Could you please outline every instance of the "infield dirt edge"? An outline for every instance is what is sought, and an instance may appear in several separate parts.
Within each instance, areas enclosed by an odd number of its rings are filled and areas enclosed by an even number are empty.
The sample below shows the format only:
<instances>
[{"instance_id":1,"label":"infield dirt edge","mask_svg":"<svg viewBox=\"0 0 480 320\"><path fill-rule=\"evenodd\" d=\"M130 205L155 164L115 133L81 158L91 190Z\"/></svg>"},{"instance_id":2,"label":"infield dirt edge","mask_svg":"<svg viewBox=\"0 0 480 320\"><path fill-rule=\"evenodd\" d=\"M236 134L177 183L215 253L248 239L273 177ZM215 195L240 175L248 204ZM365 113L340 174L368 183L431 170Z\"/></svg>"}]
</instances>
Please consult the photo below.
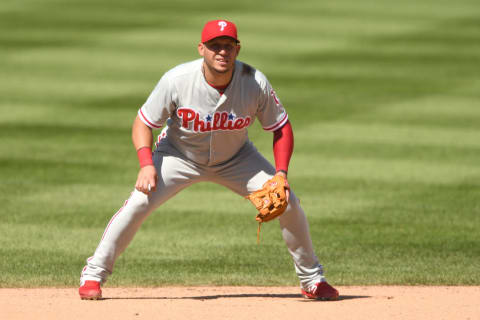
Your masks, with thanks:
<instances>
[{"instance_id":1,"label":"infield dirt edge","mask_svg":"<svg viewBox=\"0 0 480 320\"><path fill-rule=\"evenodd\" d=\"M104 299L97 301L80 300L77 288L12 288L0 289L0 318L9 320L24 319L87 319L92 318L111 319L290 319L316 316L325 319L480 319L480 286L345 286L337 287L340 292L340 300L328 302L307 300L301 297L299 287L221 287L209 286L205 287L116 288L103 288Z\"/></svg>"}]
</instances>

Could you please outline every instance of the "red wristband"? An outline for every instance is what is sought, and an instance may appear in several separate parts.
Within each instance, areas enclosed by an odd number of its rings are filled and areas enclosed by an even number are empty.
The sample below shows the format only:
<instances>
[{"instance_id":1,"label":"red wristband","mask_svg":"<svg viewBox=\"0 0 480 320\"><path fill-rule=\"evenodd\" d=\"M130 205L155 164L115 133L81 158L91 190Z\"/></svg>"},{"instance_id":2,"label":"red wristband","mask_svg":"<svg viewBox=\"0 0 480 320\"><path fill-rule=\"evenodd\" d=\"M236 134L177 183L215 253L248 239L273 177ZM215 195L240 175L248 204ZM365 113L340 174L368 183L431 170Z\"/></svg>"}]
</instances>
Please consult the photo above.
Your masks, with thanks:
<instances>
[{"instance_id":1,"label":"red wristband","mask_svg":"<svg viewBox=\"0 0 480 320\"><path fill-rule=\"evenodd\" d=\"M153 165L152 152L150 148L145 146L146 147L141 147L141 148L137 150L137 154L139 161L141 169L142 168L148 165Z\"/></svg>"}]
</instances>

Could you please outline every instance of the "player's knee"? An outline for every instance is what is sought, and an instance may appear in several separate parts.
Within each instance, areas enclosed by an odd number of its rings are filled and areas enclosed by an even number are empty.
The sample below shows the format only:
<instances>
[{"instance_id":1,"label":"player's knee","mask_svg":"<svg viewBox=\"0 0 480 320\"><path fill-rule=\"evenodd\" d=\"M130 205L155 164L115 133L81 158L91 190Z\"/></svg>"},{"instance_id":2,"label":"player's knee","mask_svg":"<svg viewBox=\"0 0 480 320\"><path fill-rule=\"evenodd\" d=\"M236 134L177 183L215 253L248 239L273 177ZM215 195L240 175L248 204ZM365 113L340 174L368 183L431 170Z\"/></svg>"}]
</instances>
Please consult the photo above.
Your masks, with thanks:
<instances>
[{"instance_id":1,"label":"player's knee","mask_svg":"<svg viewBox=\"0 0 480 320\"><path fill-rule=\"evenodd\" d=\"M137 190L135 190L127 201L127 205L131 206L136 211L143 211L148 210L148 209L150 205L150 201L149 197L145 194Z\"/></svg>"},{"instance_id":2,"label":"player's knee","mask_svg":"<svg viewBox=\"0 0 480 320\"><path fill-rule=\"evenodd\" d=\"M294 206L300 206L300 200L295 194L292 190L290 190L289 203L289 205Z\"/></svg>"}]
</instances>

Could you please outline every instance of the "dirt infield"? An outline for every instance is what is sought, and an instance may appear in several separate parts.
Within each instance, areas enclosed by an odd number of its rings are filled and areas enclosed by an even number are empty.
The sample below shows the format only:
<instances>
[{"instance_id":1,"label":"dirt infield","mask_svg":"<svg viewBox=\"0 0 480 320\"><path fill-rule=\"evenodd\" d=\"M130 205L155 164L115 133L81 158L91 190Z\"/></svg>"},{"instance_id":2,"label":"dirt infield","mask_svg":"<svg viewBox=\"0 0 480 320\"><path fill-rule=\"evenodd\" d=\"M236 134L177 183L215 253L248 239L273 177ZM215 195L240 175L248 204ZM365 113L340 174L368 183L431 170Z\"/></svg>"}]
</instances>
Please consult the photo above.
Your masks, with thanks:
<instances>
[{"instance_id":1,"label":"dirt infield","mask_svg":"<svg viewBox=\"0 0 480 320\"><path fill-rule=\"evenodd\" d=\"M464 319L475 320L480 319L480 287L433 287L368 286L364 287L338 287L341 299L330 302L303 300L297 287L173 287L151 288L104 288L104 299L99 301L83 301L78 298L77 288L45 289L0 289L0 319L10 320L23 319L170 319L302 319L315 317L317 319L403 319Z\"/></svg>"}]
</instances>

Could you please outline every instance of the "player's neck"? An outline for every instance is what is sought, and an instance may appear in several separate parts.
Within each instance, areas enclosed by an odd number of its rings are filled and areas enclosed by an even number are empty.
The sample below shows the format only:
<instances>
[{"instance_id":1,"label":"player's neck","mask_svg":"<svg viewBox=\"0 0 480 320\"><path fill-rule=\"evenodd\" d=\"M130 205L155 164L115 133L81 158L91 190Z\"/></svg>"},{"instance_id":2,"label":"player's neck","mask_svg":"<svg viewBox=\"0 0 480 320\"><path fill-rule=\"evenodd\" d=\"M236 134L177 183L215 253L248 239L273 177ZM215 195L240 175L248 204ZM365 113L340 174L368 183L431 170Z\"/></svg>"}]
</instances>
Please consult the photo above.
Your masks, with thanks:
<instances>
[{"instance_id":1,"label":"player's neck","mask_svg":"<svg viewBox=\"0 0 480 320\"><path fill-rule=\"evenodd\" d=\"M205 79L208 83L209 84L214 87L227 87L231 80L233 76L234 69L228 71L224 73L222 73L218 72L213 69L209 68L204 62L203 67L203 72Z\"/></svg>"}]
</instances>

